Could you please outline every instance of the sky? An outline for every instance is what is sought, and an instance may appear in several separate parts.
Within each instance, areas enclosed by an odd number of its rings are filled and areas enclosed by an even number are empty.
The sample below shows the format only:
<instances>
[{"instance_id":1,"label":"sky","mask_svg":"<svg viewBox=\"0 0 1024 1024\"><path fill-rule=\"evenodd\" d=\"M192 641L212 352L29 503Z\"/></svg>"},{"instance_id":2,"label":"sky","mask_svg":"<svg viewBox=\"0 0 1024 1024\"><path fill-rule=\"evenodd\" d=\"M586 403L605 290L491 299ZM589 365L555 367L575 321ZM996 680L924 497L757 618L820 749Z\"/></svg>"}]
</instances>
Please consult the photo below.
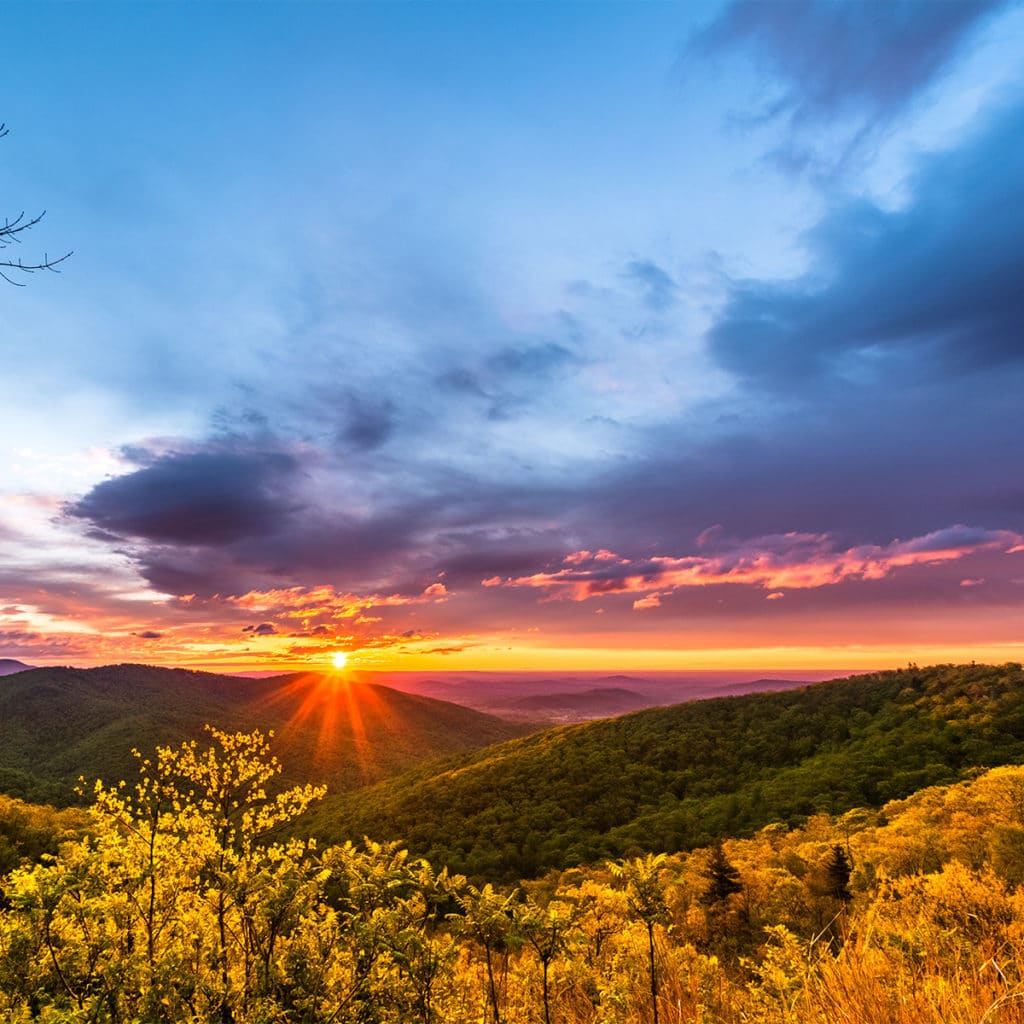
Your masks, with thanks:
<instances>
[{"instance_id":1,"label":"sky","mask_svg":"<svg viewBox=\"0 0 1024 1024\"><path fill-rule=\"evenodd\" d=\"M1024 6L1019 2L433 2L5 4L0 217L46 215L2 260L74 253L59 269L0 281L0 655L39 665L136 661L233 671L321 666L338 650L362 670L856 669L942 662L1020 660L1024 644Z\"/></svg>"}]
</instances>

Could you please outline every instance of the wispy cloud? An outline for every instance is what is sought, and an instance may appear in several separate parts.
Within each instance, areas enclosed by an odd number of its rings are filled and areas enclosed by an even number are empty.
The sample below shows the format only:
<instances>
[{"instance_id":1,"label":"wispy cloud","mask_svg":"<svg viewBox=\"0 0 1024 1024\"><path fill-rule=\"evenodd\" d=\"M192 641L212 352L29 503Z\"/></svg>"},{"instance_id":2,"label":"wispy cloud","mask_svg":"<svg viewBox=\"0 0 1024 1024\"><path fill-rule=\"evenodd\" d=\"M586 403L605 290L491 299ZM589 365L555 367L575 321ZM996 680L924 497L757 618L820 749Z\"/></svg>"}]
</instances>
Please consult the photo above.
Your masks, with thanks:
<instances>
[{"instance_id":1,"label":"wispy cloud","mask_svg":"<svg viewBox=\"0 0 1024 1024\"><path fill-rule=\"evenodd\" d=\"M779 166L790 172L828 174L840 171L866 154L965 49L979 25L1006 3L1002 0L960 0L954 3L928 3L917 0L847 3L824 0L791 0L785 3L734 0L708 25L692 35L683 53L683 65L717 56L745 54L762 73L759 102L739 117L748 122L776 123L784 129L768 156Z\"/></svg>"}]
</instances>

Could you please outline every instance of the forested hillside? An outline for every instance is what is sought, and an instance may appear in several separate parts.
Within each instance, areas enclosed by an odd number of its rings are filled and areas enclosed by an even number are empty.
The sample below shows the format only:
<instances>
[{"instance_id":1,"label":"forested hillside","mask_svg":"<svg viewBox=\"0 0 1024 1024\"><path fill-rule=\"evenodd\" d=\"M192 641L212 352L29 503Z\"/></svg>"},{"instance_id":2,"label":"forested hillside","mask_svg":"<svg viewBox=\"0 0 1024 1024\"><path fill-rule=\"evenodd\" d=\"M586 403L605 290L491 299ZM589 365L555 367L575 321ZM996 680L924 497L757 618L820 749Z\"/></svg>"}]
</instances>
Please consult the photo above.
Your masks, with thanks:
<instances>
[{"instance_id":1,"label":"forested hillside","mask_svg":"<svg viewBox=\"0 0 1024 1024\"><path fill-rule=\"evenodd\" d=\"M438 863L487 878L511 880L642 850L683 851L775 822L798 823L814 812L840 813L854 807L876 807L928 785L956 780L965 769L1024 760L1024 677L1019 664L999 666L950 666L892 671L817 684L785 692L708 700L639 712L616 719L551 730L420 768L363 792L329 798L317 815L317 829L334 838L396 838Z\"/></svg>"},{"instance_id":2,"label":"forested hillside","mask_svg":"<svg viewBox=\"0 0 1024 1024\"><path fill-rule=\"evenodd\" d=\"M457 705L370 685L349 686L340 676L309 674L249 679L139 665L122 665L91 669L39 668L0 679L0 793L58 805L73 800L78 777L112 779L131 777L135 770L131 749L147 750L189 736L201 736L206 722L226 729L275 731L275 748L285 765L287 782L326 782L337 792L384 778L428 758L480 747L522 734L527 728Z\"/></svg>"},{"instance_id":3,"label":"forested hillside","mask_svg":"<svg viewBox=\"0 0 1024 1024\"><path fill-rule=\"evenodd\" d=\"M267 798L266 785L276 772L263 736L214 732L201 743L161 749L131 785L96 788L86 836L66 841L57 855L0 877L0 1018L11 1024L268 1024L824 1024L1022 1024L1024 1008L1024 767L1006 766L871 810L813 816L796 830L779 825L686 854L654 852L560 872L516 888L478 884L410 856L397 844L324 845L277 833L320 794L308 786Z\"/></svg>"}]
</instances>

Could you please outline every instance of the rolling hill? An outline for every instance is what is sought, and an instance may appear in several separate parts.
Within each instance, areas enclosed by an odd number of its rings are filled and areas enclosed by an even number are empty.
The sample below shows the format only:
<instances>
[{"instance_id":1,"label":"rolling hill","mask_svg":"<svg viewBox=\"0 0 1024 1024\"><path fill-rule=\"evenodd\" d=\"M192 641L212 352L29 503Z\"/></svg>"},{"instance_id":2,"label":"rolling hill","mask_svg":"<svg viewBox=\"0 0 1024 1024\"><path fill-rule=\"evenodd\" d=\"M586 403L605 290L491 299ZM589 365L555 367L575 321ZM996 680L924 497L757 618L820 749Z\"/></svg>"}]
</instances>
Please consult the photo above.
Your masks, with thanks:
<instances>
[{"instance_id":1,"label":"rolling hill","mask_svg":"<svg viewBox=\"0 0 1024 1024\"><path fill-rule=\"evenodd\" d=\"M275 730L274 750L284 766L283 782L325 782L335 791L378 781L423 760L473 749L524 734L527 728L457 705L369 684L348 685L339 676L309 674L250 679L137 665L120 665L89 669L37 668L5 677L0 686L0 791L30 800L64 804L74 799L74 788L79 776L115 780L136 775L132 747L148 754L157 744L175 744L201 736L206 722L230 731Z\"/></svg>"},{"instance_id":2,"label":"rolling hill","mask_svg":"<svg viewBox=\"0 0 1024 1024\"><path fill-rule=\"evenodd\" d=\"M331 798L316 812L320 830L329 837L399 838L415 852L461 872L508 880L642 850L683 851L778 821L795 823L817 810L838 813L858 806L875 807L925 786L954 781L972 768L1024 761L1024 677L1019 664L1000 666L943 666L887 672L810 685L798 690L715 699L641 711L618 718L553 729L418 768L364 791Z\"/></svg>"},{"instance_id":3,"label":"rolling hill","mask_svg":"<svg viewBox=\"0 0 1024 1024\"><path fill-rule=\"evenodd\" d=\"M0 676L3 676L20 672L25 671L33 667L15 659L5 658L0 658Z\"/></svg>"}]
</instances>

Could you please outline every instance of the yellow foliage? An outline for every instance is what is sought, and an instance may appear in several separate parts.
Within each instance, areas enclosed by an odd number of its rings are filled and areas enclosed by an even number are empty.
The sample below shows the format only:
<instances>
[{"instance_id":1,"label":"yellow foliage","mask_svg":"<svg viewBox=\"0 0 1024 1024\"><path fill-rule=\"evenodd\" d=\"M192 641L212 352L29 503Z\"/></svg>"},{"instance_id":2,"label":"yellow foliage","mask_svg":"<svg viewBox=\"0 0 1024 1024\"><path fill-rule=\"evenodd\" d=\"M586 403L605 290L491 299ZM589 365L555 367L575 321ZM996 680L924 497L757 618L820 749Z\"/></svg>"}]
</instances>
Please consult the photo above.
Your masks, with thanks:
<instances>
[{"instance_id":1,"label":"yellow foliage","mask_svg":"<svg viewBox=\"0 0 1024 1024\"><path fill-rule=\"evenodd\" d=\"M728 841L721 849L741 888L713 902L707 898L709 869L722 858L707 851L637 857L592 869L581 868L508 892L437 871L393 842L327 847L282 833L322 791L307 786L275 793L276 764L264 735L211 732L208 746L189 743L140 759L136 785L96 786L88 831L64 843L58 855L18 868L4 878L0 919L0 1020L16 1024L520 1024L1024 1024L1024 767L999 768L957 785L926 790L875 813L853 811L836 820L817 814L801 829L768 827L749 839ZM846 856L853 860L852 902L833 884Z\"/></svg>"}]
</instances>

